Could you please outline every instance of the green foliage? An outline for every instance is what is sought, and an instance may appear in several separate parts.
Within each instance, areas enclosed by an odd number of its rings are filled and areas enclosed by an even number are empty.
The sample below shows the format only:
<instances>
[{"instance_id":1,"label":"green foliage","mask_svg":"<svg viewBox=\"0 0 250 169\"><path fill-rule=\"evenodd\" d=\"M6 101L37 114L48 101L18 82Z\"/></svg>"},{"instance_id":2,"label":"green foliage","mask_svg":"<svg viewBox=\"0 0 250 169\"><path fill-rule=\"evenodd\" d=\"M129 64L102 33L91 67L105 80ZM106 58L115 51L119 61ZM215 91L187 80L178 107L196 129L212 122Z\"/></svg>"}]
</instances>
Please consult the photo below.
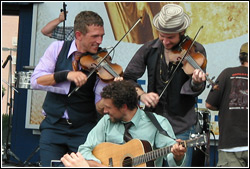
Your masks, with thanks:
<instances>
[{"instance_id":1,"label":"green foliage","mask_svg":"<svg viewBox=\"0 0 250 169\"><path fill-rule=\"evenodd\" d=\"M4 145L6 143L8 128L9 115L7 114L2 114L2 145Z\"/></svg>"},{"instance_id":2,"label":"green foliage","mask_svg":"<svg viewBox=\"0 0 250 169\"><path fill-rule=\"evenodd\" d=\"M5 94L6 88L5 90L4 86L2 86L2 98Z\"/></svg>"}]
</instances>

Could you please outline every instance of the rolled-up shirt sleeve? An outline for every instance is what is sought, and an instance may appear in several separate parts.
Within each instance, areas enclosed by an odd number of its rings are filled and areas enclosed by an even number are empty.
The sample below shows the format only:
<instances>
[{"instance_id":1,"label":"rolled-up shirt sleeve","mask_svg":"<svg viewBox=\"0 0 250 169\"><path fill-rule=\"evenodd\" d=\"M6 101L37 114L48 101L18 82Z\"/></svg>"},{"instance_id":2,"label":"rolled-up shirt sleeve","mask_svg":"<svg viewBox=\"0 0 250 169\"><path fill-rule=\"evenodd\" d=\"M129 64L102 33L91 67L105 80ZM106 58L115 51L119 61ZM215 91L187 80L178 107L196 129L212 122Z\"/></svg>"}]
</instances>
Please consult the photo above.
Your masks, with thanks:
<instances>
[{"instance_id":1,"label":"rolled-up shirt sleeve","mask_svg":"<svg viewBox=\"0 0 250 169\"><path fill-rule=\"evenodd\" d=\"M104 82L99 78L98 79L96 83L95 90L94 89L95 93L95 103L99 102L101 99L101 93L104 87L108 85L108 83Z\"/></svg>"},{"instance_id":2,"label":"rolled-up shirt sleeve","mask_svg":"<svg viewBox=\"0 0 250 169\"><path fill-rule=\"evenodd\" d=\"M55 41L48 47L44 54L40 59L40 60L33 73L31 77L31 83L32 89L39 90L43 90L52 92L60 94L68 94L70 87L70 81L67 81L56 84L52 86L47 86L41 85L37 83L37 78L38 78L45 75L54 74L57 58L63 45L63 41Z\"/></svg>"}]
</instances>

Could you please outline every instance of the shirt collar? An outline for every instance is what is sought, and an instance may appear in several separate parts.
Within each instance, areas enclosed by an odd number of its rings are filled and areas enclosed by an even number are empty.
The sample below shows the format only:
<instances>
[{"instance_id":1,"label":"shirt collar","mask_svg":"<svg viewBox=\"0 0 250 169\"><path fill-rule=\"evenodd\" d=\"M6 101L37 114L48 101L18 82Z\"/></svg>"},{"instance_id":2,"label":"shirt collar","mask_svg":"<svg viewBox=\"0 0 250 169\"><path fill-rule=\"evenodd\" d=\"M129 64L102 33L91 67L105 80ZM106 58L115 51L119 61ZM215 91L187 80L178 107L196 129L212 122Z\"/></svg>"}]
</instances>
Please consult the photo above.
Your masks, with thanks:
<instances>
[{"instance_id":1,"label":"shirt collar","mask_svg":"<svg viewBox=\"0 0 250 169\"><path fill-rule=\"evenodd\" d=\"M153 43L152 48L160 48L162 45L162 43L160 39L158 38L154 44Z\"/></svg>"},{"instance_id":2,"label":"shirt collar","mask_svg":"<svg viewBox=\"0 0 250 169\"><path fill-rule=\"evenodd\" d=\"M142 111L139 107L137 110L137 111L133 117L131 121L132 121L136 128L137 127L139 126L139 124L142 114Z\"/></svg>"},{"instance_id":3,"label":"shirt collar","mask_svg":"<svg viewBox=\"0 0 250 169\"><path fill-rule=\"evenodd\" d=\"M73 40L70 47L67 58L69 58L76 50L77 52L77 48L76 45L75 40Z\"/></svg>"}]
</instances>

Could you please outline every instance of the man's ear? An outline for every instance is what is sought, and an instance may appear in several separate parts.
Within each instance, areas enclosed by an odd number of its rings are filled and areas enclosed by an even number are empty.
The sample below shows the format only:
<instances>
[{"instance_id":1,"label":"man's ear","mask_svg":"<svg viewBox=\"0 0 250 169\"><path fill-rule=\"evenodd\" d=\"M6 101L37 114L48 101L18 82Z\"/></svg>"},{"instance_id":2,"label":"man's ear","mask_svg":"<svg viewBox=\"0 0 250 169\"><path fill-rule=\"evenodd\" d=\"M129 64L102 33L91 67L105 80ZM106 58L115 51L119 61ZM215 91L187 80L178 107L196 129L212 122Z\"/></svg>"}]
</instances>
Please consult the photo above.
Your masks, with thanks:
<instances>
[{"instance_id":1,"label":"man's ear","mask_svg":"<svg viewBox=\"0 0 250 169\"><path fill-rule=\"evenodd\" d=\"M121 108L124 110L127 110L128 108L129 107L125 104L123 104Z\"/></svg>"},{"instance_id":2,"label":"man's ear","mask_svg":"<svg viewBox=\"0 0 250 169\"><path fill-rule=\"evenodd\" d=\"M82 35L81 37L82 33L80 31L76 31L75 34L75 38L79 40L81 40L81 39Z\"/></svg>"},{"instance_id":3,"label":"man's ear","mask_svg":"<svg viewBox=\"0 0 250 169\"><path fill-rule=\"evenodd\" d=\"M182 30L184 31L180 32L180 35L183 36L185 34L186 30Z\"/></svg>"}]
</instances>

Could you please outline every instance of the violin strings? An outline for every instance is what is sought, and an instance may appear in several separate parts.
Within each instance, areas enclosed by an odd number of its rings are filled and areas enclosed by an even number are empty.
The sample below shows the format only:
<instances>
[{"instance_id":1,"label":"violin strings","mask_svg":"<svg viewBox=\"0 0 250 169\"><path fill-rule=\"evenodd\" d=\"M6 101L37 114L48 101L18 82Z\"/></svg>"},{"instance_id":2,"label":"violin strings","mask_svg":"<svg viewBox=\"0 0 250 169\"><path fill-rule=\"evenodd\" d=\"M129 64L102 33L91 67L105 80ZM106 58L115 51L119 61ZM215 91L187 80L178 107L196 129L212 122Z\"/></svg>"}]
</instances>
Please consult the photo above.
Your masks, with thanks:
<instances>
[{"instance_id":1,"label":"violin strings","mask_svg":"<svg viewBox=\"0 0 250 169\"><path fill-rule=\"evenodd\" d=\"M193 58L189 55L188 56L187 55L185 59L196 69L199 69L203 71Z\"/></svg>"},{"instance_id":2,"label":"violin strings","mask_svg":"<svg viewBox=\"0 0 250 169\"><path fill-rule=\"evenodd\" d=\"M119 77L119 75L111 68L113 67L109 67L111 66L105 62L104 66L103 67L110 73L115 77Z\"/></svg>"},{"instance_id":3,"label":"violin strings","mask_svg":"<svg viewBox=\"0 0 250 169\"><path fill-rule=\"evenodd\" d=\"M189 54L188 57L187 55L185 59L196 69L198 69L205 73L203 70ZM209 78L207 74L205 74L205 76L208 82L212 85L214 85L214 82Z\"/></svg>"}]
</instances>

